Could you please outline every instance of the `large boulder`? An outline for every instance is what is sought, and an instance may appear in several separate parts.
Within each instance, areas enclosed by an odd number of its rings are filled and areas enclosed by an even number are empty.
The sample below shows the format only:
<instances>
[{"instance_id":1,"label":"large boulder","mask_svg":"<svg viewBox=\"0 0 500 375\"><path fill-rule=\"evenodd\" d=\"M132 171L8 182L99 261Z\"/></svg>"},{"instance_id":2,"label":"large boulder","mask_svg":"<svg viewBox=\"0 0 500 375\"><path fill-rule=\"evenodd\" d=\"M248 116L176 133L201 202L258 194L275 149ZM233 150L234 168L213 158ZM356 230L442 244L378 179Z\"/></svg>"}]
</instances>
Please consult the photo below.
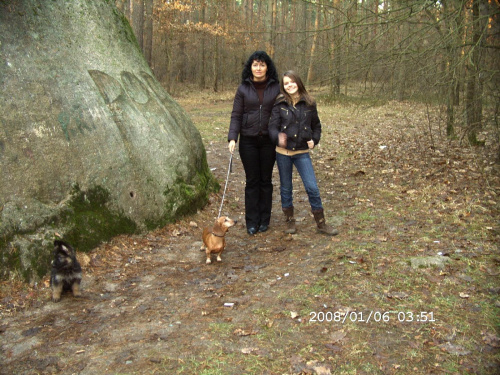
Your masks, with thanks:
<instances>
[{"instance_id":1,"label":"large boulder","mask_svg":"<svg viewBox=\"0 0 500 375\"><path fill-rule=\"evenodd\" d=\"M208 194L217 187L207 165L205 150L199 133L180 106L161 88L144 59L128 22L110 1L94 0L0 0L0 237L0 276L6 277L16 268L28 279L45 274L49 268L51 243L57 234L83 252L119 233L129 233L161 226L181 215L195 211L207 202Z\"/></svg>"}]
</instances>

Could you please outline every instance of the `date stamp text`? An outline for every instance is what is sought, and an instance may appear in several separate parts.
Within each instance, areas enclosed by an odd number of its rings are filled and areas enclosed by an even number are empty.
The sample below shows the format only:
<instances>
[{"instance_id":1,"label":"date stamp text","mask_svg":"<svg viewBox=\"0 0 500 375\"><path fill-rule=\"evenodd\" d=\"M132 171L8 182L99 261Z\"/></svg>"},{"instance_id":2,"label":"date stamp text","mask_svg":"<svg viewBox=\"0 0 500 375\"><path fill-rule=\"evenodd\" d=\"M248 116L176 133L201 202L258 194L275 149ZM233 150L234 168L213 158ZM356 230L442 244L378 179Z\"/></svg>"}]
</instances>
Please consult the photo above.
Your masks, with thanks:
<instances>
[{"instance_id":1,"label":"date stamp text","mask_svg":"<svg viewBox=\"0 0 500 375\"><path fill-rule=\"evenodd\" d=\"M339 323L343 324L351 322L356 323L368 323L372 322L379 323L387 323L391 322L408 323L414 322L421 323L431 323L436 321L436 319L433 312L417 311L373 311L327 311L309 312L309 323Z\"/></svg>"}]
</instances>

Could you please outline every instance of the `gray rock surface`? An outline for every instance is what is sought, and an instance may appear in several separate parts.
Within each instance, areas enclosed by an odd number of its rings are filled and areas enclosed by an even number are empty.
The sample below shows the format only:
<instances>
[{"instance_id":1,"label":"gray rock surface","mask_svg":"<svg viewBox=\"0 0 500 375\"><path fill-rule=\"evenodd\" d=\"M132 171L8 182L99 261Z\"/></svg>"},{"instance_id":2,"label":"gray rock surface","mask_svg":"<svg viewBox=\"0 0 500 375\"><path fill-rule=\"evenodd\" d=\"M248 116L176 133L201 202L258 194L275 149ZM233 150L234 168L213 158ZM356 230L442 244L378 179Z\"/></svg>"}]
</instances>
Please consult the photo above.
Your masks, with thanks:
<instances>
[{"instance_id":1,"label":"gray rock surface","mask_svg":"<svg viewBox=\"0 0 500 375\"><path fill-rule=\"evenodd\" d=\"M415 257L410 258L410 264L412 268L426 268L431 267L444 268L447 263L451 262L451 259L447 257L438 255L438 256Z\"/></svg>"},{"instance_id":2,"label":"gray rock surface","mask_svg":"<svg viewBox=\"0 0 500 375\"><path fill-rule=\"evenodd\" d=\"M199 133L183 110L157 82L142 55L129 24L111 2L98 0L50 1L22 0L0 2L0 218L0 275L6 275L14 268L22 270L27 278L47 272L51 244L56 232L80 250L86 250L115 234L154 228L173 220L177 216L197 209L206 203L208 194L216 186L207 165L205 150Z\"/></svg>"}]
</instances>

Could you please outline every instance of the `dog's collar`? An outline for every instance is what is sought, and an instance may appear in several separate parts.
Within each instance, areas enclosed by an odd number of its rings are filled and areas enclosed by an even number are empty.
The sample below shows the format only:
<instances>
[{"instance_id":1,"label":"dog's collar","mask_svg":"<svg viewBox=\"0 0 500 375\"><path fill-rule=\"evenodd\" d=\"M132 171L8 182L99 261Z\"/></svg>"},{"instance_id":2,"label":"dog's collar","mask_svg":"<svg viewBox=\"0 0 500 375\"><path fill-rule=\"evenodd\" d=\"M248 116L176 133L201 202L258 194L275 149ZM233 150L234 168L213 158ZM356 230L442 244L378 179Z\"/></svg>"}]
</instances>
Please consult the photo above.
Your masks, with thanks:
<instances>
[{"instance_id":1,"label":"dog's collar","mask_svg":"<svg viewBox=\"0 0 500 375\"><path fill-rule=\"evenodd\" d=\"M216 234L216 233L212 231L211 234L217 237L224 237L224 234Z\"/></svg>"}]
</instances>

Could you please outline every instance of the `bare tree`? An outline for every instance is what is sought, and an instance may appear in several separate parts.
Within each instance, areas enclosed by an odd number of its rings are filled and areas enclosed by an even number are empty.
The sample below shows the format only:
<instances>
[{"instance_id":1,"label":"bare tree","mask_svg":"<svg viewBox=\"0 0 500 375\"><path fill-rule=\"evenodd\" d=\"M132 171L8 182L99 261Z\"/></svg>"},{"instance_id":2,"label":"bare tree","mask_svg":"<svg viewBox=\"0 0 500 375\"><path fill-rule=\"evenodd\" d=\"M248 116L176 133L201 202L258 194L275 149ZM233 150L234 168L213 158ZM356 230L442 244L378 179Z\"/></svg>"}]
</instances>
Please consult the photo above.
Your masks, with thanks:
<instances>
[{"instance_id":1,"label":"bare tree","mask_svg":"<svg viewBox=\"0 0 500 375\"><path fill-rule=\"evenodd\" d=\"M145 0L145 11L144 28L143 32L144 40L143 50L147 62L150 67L152 66L152 59L153 37L153 16L154 0Z\"/></svg>"},{"instance_id":2,"label":"bare tree","mask_svg":"<svg viewBox=\"0 0 500 375\"><path fill-rule=\"evenodd\" d=\"M245 58L256 49L266 49L274 59L279 69L294 69L304 76L309 85L328 83L331 95L368 95L401 100L416 98L442 104L446 112L446 133L451 137L460 132L466 132L471 143L477 143L477 135L484 121L494 121L495 116L484 117L486 104L493 103L490 108L500 108L499 86L490 82L499 82L500 39L498 35L500 13L498 3L487 0L270 0L188 0L180 1L158 0L116 0L117 7L129 18L146 57L159 78L171 91L181 82L218 91L226 85L235 86L240 78L241 66ZM153 36L149 22L153 4Z\"/></svg>"},{"instance_id":3,"label":"bare tree","mask_svg":"<svg viewBox=\"0 0 500 375\"><path fill-rule=\"evenodd\" d=\"M144 45L143 41L144 19L144 0L131 0L131 10L132 26L138 43L141 50L143 50Z\"/></svg>"},{"instance_id":4,"label":"bare tree","mask_svg":"<svg viewBox=\"0 0 500 375\"><path fill-rule=\"evenodd\" d=\"M478 144L477 133L480 129L482 125L482 100L483 84L481 78L484 37L486 30L487 23L485 17L481 17L480 11L480 7L485 7L484 0L472 0L472 42L470 54L466 68L466 94L465 103L467 118L467 131L469 140L471 144Z\"/></svg>"},{"instance_id":5,"label":"bare tree","mask_svg":"<svg viewBox=\"0 0 500 375\"><path fill-rule=\"evenodd\" d=\"M320 25L321 3L319 0L316 5L315 18L314 27L314 31L311 45L310 49L309 60L309 64L306 78L307 86L312 81L313 75L313 64L315 59L315 55L316 47L318 40L319 29Z\"/></svg>"}]
</instances>

